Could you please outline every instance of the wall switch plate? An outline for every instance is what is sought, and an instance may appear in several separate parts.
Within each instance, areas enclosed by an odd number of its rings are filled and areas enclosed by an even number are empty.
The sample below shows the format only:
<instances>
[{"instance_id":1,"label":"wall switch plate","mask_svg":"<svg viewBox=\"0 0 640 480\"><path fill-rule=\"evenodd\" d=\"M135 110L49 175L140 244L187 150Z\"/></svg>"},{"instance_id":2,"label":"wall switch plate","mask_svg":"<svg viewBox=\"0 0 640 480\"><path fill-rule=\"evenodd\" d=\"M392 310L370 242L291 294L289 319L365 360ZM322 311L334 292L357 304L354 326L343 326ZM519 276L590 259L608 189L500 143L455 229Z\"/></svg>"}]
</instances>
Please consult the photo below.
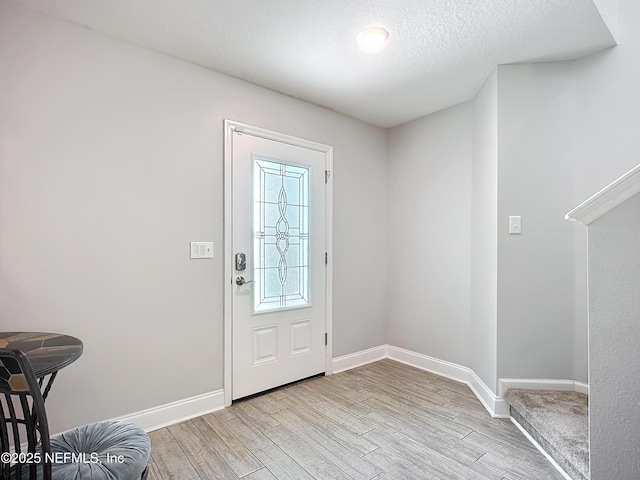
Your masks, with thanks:
<instances>
[{"instance_id":1,"label":"wall switch plate","mask_svg":"<svg viewBox=\"0 0 640 480\"><path fill-rule=\"evenodd\" d=\"M521 216L510 216L509 219L509 234L521 234L522 227L521 224Z\"/></svg>"},{"instance_id":2,"label":"wall switch plate","mask_svg":"<svg viewBox=\"0 0 640 480\"><path fill-rule=\"evenodd\" d=\"M200 259L213 258L213 242L190 242L190 259Z\"/></svg>"}]
</instances>

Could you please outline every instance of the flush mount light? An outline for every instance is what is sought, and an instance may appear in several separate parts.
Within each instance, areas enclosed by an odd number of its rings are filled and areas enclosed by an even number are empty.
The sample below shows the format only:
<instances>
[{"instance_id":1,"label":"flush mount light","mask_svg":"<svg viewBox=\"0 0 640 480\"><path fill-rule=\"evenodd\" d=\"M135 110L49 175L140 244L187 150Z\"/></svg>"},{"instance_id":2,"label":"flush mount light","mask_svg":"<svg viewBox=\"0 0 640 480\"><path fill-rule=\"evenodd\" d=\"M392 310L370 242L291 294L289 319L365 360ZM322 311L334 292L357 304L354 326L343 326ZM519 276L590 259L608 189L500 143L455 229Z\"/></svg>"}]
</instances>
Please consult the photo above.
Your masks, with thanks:
<instances>
[{"instance_id":1,"label":"flush mount light","mask_svg":"<svg viewBox=\"0 0 640 480\"><path fill-rule=\"evenodd\" d=\"M382 48L389 37L389 32L385 29L381 27L367 27L360 32L357 37L357 40L361 50L370 53L378 52Z\"/></svg>"}]
</instances>

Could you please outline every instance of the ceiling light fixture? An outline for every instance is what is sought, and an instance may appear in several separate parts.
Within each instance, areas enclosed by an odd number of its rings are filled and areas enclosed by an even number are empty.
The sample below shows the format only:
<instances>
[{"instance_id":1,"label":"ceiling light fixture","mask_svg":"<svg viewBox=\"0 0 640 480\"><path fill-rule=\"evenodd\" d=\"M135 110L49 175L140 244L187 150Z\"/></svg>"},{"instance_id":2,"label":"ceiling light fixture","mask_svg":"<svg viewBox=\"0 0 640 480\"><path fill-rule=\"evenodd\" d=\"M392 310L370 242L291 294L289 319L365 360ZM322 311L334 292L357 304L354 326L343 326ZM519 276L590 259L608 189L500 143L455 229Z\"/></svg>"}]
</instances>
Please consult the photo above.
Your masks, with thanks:
<instances>
[{"instance_id":1,"label":"ceiling light fixture","mask_svg":"<svg viewBox=\"0 0 640 480\"><path fill-rule=\"evenodd\" d=\"M389 32L385 29L381 27L367 27L360 32L357 37L357 40L361 50L370 53L378 52L382 48L389 37Z\"/></svg>"}]
</instances>

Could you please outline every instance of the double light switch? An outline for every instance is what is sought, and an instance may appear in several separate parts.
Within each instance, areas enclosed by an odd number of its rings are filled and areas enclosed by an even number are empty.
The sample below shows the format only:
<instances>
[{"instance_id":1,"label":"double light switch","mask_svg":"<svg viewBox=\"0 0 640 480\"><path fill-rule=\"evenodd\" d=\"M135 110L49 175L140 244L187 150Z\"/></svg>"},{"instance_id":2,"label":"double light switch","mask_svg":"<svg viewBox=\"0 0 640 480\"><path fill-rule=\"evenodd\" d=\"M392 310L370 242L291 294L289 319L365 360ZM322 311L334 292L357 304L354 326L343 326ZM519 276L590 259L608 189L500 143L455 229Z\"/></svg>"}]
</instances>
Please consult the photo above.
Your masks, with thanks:
<instances>
[{"instance_id":1,"label":"double light switch","mask_svg":"<svg viewBox=\"0 0 640 480\"><path fill-rule=\"evenodd\" d=\"M213 242L190 242L190 259L198 259L213 258Z\"/></svg>"}]
</instances>

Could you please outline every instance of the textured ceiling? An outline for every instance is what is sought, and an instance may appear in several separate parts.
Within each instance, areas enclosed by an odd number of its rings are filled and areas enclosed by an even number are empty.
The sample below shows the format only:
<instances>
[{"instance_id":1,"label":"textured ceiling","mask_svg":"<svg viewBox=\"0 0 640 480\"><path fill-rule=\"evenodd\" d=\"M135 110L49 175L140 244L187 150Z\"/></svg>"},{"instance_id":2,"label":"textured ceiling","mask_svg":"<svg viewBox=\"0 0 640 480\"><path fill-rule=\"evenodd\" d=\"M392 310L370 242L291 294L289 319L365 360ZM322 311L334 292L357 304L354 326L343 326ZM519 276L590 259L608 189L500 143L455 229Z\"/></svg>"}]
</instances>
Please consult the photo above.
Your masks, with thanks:
<instances>
[{"instance_id":1,"label":"textured ceiling","mask_svg":"<svg viewBox=\"0 0 640 480\"><path fill-rule=\"evenodd\" d=\"M5 0L27 6L47 15L87 26L98 32L242 79L343 113L376 125L393 126L472 98L497 64L538 60L575 58L614 45L614 40L591 0L166 0ZM384 26L391 34L385 49L376 55L359 52L355 39L361 28L371 25Z\"/></svg>"}]
</instances>

